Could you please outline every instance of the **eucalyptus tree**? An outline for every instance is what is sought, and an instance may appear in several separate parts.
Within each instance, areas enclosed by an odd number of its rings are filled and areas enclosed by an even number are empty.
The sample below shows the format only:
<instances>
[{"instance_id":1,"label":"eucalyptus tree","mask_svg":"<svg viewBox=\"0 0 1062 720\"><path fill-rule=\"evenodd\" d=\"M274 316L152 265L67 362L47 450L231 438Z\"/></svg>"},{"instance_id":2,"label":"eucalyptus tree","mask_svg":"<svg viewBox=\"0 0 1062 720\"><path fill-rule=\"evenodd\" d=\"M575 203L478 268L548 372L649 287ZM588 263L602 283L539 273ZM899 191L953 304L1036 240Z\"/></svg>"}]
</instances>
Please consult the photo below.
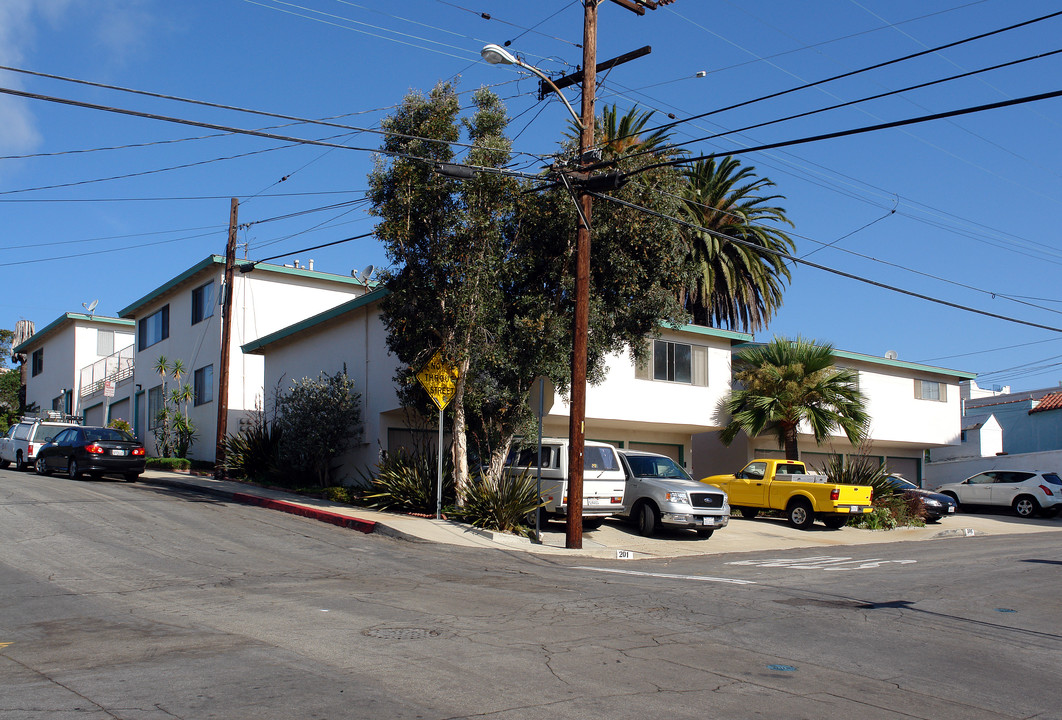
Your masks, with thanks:
<instances>
[{"instance_id":1,"label":"eucalyptus tree","mask_svg":"<svg viewBox=\"0 0 1062 720\"><path fill-rule=\"evenodd\" d=\"M731 419L720 434L721 440L728 446L742 430L752 437L765 433L774 433L788 460L798 460L798 435L802 426L808 426L817 444L826 441L835 430L842 430L853 445L859 445L866 437L870 418L866 411L866 399L858 387L858 375L855 370L836 367L833 346L798 337L794 341L776 336L769 344L747 346L735 356L734 377L737 387L723 404Z\"/></svg>"},{"instance_id":2,"label":"eucalyptus tree","mask_svg":"<svg viewBox=\"0 0 1062 720\"><path fill-rule=\"evenodd\" d=\"M547 376L563 393L569 389L577 215L573 198L555 168L533 183L497 171L512 161L504 110L496 95L484 89L474 93L472 116L462 122L454 87L441 83L427 96L412 92L383 126L387 132L378 164L369 179L372 208L380 220L376 230L393 265L382 280L389 293L381 303L390 351L407 367L398 377L404 403L427 409L424 394L415 388L414 372L439 349L461 371L453 401L455 479L460 499L467 484L466 432L472 432L489 475L498 474L514 436L527 428L532 415L526 395L536 377ZM669 167L646 171L641 180L613 191L611 196L656 210L656 214L602 200L594 204L587 373L593 381L603 377L607 354L630 348L640 358L647 350L645 339L663 324L680 324L688 319L674 290L689 279L684 241L677 225L664 217L680 211L681 174ZM468 147L460 163L477 171L460 181L435 172L441 164L456 163L463 128ZM620 171L653 160L645 155L635 160L618 159ZM561 156L575 157L578 145L570 140L560 146Z\"/></svg>"}]
</instances>

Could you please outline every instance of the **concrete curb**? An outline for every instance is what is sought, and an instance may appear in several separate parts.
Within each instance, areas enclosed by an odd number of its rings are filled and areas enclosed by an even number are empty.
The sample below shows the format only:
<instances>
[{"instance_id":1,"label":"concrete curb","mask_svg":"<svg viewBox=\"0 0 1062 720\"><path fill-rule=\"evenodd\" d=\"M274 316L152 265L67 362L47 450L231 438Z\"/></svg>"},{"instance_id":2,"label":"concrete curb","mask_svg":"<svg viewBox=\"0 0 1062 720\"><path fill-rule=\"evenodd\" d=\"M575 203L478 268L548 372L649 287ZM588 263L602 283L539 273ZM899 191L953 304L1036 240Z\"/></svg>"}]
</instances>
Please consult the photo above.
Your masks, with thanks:
<instances>
[{"instance_id":1,"label":"concrete curb","mask_svg":"<svg viewBox=\"0 0 1062 720\"><path fill-rule=\"evenodd\" d=\"M359 531L368 534L373 533L378 524L375 522L308 507L289 502L274 500L244 493L233 493L231 497L234 501L280 511Z\"/></svg>"}]
</instances>

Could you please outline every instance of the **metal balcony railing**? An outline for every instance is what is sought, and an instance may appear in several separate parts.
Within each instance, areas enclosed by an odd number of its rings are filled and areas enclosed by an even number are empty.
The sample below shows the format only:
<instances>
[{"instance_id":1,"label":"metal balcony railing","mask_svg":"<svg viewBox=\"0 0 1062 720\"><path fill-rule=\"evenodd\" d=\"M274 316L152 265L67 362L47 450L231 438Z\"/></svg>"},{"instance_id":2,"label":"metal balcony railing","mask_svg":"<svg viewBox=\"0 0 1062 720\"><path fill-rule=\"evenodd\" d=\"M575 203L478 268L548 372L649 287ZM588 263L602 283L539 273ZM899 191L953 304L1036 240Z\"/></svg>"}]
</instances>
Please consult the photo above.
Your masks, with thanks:
<instances>
[{"instance_id":1,"label":"metal balcony railing","mask_svg":"<svg viewBox=\"0 0 1062 720\"><path fill-rule=\"evenodd\" d=\"M129 346L95 362L91 365L85 367L80 370L80 397L85 397L103 391L105 381L112 381L116 384L127 378L132 377L134 365L134 345Z\"/></svg>"}]
</instances>

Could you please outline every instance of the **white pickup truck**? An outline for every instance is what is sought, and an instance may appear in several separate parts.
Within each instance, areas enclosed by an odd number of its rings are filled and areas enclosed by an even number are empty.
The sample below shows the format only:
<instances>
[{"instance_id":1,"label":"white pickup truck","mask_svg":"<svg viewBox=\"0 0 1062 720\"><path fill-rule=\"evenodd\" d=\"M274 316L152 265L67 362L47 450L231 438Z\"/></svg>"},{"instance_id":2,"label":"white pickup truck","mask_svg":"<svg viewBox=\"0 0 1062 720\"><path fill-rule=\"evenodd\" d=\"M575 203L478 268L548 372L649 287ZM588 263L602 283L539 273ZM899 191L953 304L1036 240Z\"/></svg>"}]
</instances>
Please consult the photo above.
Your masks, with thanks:
<instances>
[{"instance_id":1,"label":"white pickup truck","mask_svg":"<svg viewBox=\"0 0 1062 720\"><path fill-rule=\"evenodd\" d=\"M21 421L13 426L4 437L0 438L0 468L5 468L14 463L17 470L21 470L33 467L36 451L64 429L79 424L69 416L55 414L55 416L35 417L23 417Z\"/></svg>"},{"instance_id":2,"label":"white pickup truck","mask_svg":"<svg viewBox=\"0 0 1062 720\"><path fill-rule=\"evenodd\" d=\"M693 480L685 470L669 457L653 453L621 449L620 454L627 477L623 501L624 509L616 515L634 521L641 535L652 536L659 527L692 528L703 538L711 537L715 530L728 525L730 514L726 493L719 489Z\"/></svg>"}]
</instances>

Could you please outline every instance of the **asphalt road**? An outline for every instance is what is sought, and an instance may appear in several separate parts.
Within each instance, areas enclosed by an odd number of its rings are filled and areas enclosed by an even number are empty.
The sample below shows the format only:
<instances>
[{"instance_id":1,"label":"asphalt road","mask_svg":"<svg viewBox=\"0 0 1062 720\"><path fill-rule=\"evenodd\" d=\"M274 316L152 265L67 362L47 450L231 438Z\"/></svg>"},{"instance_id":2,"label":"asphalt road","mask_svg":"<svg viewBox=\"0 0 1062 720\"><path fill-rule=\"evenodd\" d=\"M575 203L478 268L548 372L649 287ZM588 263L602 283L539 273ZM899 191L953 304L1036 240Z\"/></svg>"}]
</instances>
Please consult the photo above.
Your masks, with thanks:
<instances>
[{"instance_id":1,"label":"asphalt road","mask_svg":"<svg viewBox=\"0 0 1062 720\"><path fill-rule=\"evenodd\" d=\"M1052 533L842 547L825 553L806 549L632 561L562 558L398 541L174 489L107 481L74 481L0 470L0 720L215 718L778 718L1062 718L1062 648L1058 597L1062 539Z\"/></svg>"}]
</instances>

